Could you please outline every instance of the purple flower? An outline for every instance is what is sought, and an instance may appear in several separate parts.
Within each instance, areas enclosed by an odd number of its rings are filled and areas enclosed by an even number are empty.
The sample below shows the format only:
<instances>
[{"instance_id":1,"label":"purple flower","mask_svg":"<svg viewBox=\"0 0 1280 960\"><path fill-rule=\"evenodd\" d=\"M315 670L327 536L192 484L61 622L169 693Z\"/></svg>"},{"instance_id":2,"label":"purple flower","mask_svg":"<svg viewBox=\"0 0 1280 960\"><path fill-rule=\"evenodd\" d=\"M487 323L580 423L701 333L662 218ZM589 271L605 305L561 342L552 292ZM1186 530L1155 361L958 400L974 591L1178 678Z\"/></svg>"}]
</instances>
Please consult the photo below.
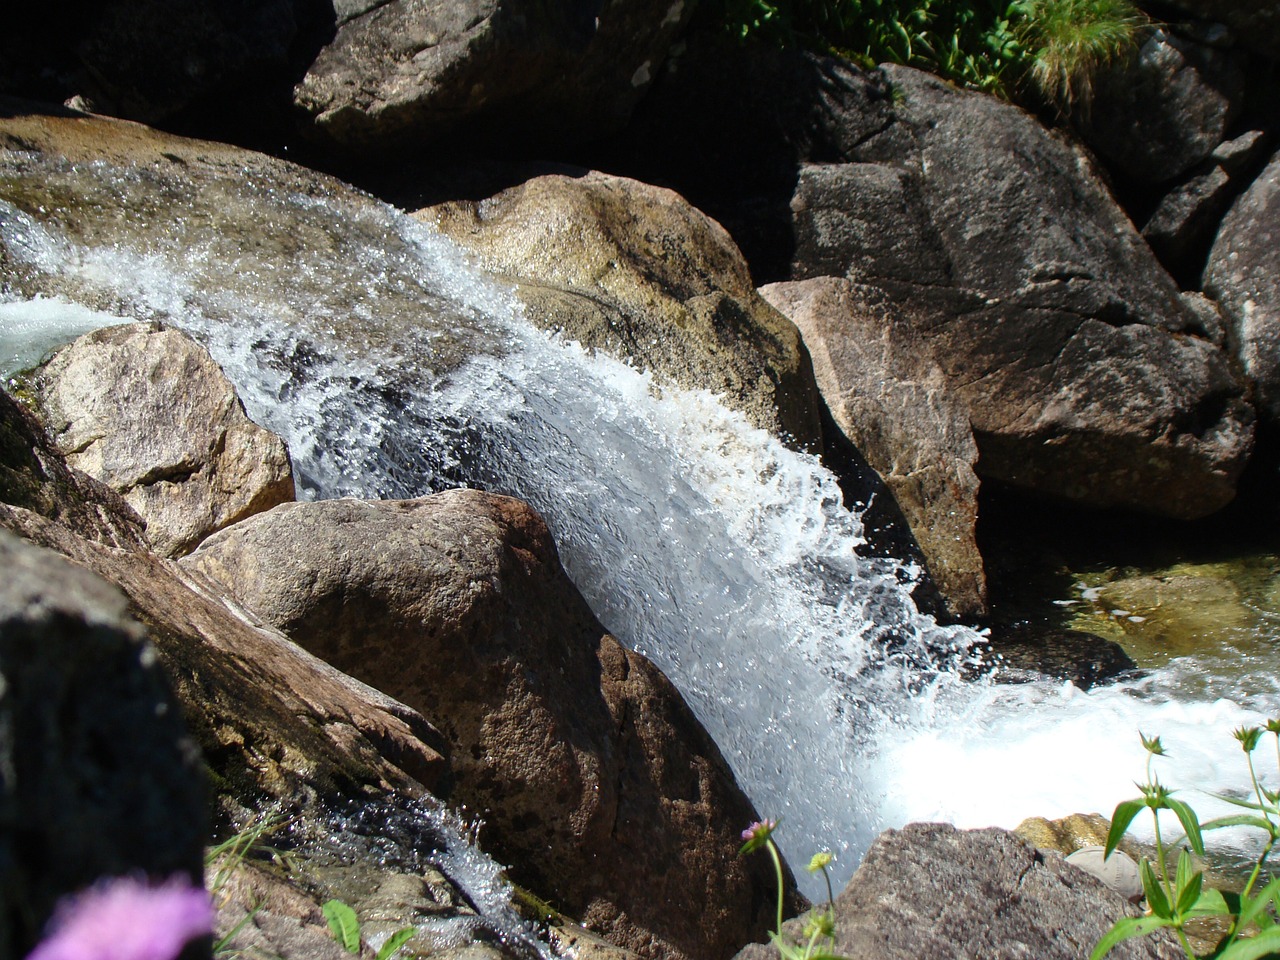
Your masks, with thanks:
<instances>
[{"instance_id":1,"label":"purple flower","mask_svg":"<svg viewBox=\"0 0 1280 960\"><path fill-rule=\"evenodd\" d=\"M177 877L159 886L131 878L119 878L102 881L83 893L60 901L52 919L49 935L29 954L27 960L173 960L189 940L212 932L214 912L208 893L183 878Z\"/></svg>"},{"instance_id":2,"label":"purple flower","mask_svg":"<svg viewBox=\"0 0 1280 960\"><path fill-rule=\"evenodd\" d=\"M740 854L753 852L763 846L770 838L772 833L777 827L778 821L766 818L753 823L749 827L742 831L741 837L745 842L739 851Z\"/></svg>"}]
</instances>

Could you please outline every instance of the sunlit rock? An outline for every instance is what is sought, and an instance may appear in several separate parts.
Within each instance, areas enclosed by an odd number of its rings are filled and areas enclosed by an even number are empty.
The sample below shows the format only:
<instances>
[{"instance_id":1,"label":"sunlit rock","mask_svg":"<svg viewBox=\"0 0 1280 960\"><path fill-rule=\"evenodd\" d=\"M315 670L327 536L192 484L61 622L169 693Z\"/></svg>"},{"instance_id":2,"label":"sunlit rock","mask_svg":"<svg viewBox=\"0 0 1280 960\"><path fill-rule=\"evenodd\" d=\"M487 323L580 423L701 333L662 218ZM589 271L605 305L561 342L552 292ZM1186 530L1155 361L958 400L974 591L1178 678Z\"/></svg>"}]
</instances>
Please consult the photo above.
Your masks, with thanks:
<instances>
[{"instance_id":1,"label":"sunlit rock","mask_svg":"<svg viewBox=\"0 0 1280 960\"><path fill-rule=\"evenodd\" d=\"M563 572L542 518L517 500L460 489L413 501L288 503L215 534L182 563L220 582L248 607L334 665L422 711L449 739L455 785L450 798L486 821L482 836L489 851L513 864L513 876L568 913L645 956L726 957L765 926L772 873L766 861L737 858L738 831L756 817L719 753L672 685L648 660L622 646L602 628Z\"/></svg>"},{"instance_id":2,"label":"sunlit rock","mask_svg":"<svg viewBox=\"0 0 1280 960\"><path fill-rule=\"evenodd\" d=\"M835 900L835 954L852 960L1018 960L1029 956L1042 960L1075 960L1087 954L1117 919L1140 913L1119 894L1056 855L1045 855L1010 832L993 828L962 831L946 824L910 824L902 829L887 831L872 845L857 873ZM1173 960L1184 955L1171 933L1127 940L1108 954L1118 960ZM759 944L743 949L737 960L761 960L776 955L776 948ZM800 936L803 920L791 920L783 927L792 938Z\"/></svg>"},{"instance_id":3,"label":"sunlit rock","mask_svg":"<svg viewBox=\"0 0 1280 960\"><path fill-rule=\"evenodd\" d=\"M231 384L205 350L178 331L132 324L91 332L60 351L31 380L48 430L69 464L115 488L146 522L147 539L158 552L172 556L187 552L211 532L294 497L294 484L287 451L282 440L249 420Z\"/></svg>"},{"instance_id":4,"label":"sunlit rock","mask_svg":"<svg viewBox=\"0 0 1280 960\"><path fill-rule=\"evenodd\" d=\"M1228 319L1245 374L1254 389L1259 410L1272 421L1280 420L1280 158L1278 154L1233 206L1224 220L1210 254L1204 277L1204 291L1219 300Z\"/></svg>"},{"instance_id":5,"label":"sunlit rock","mask_svg":"<svg viewBox=\"0 0 1280 960\"><path fill-rule=\"evenodd\" d=\"M842 279L828 277L762 287L761 295L799 327L812 359L817 382L837 424L884 480L902 510L951 613L960 617L981 616L986 610L985 572L975 539L978 481L973 468L978 455L965 406L955 395L909 314L895 309L880 292Z\"/></svg>"},{"instance_id":6,"label":"sunlit rock","mask_svg":"<svg viewBox=\"0 0 1280 960\"><path fill-rule=\"evenodd\" d=\"M723 228L671 191L616 176L593 172L577 176L541 176L480 202L456 201L425 209L415 214L477 254L480 266L513 282L533 321L593 348L600 348L685 387L710 389L759 425L815 453L821 448L818 400L809 357L794 326L758 296L741 254Z\"/></svg>"}]
</instances>

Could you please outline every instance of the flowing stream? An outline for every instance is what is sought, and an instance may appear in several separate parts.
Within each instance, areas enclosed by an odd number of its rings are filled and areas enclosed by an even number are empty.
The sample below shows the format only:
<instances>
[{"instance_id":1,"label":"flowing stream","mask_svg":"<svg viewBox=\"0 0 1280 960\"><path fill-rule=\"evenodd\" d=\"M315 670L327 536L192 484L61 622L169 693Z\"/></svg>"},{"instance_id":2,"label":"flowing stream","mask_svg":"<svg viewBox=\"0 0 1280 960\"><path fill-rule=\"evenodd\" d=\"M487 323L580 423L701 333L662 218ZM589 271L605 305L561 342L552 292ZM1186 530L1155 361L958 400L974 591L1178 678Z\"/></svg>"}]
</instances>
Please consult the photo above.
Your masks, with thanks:
<instances>
[{"instance_id":1,"label":"flowing stream","mask_svg":"<svg viewBox=\"0 0 1280 960\"><path fill-rule=\"evenodd\" d=\"M785 820L778 839L794 865L822 847L834 850L843 882L878 831L916 819L946 819L964 826L1015 825L1025 816L1101 811L1132 795L1144 761L1137 732L1161 733L1172 755L1161 779L1211 790L1242 791L1249 783L1230 729L1280 711L1274 651L1251 680L1210 674L1194 658L1176 658L1129 683L1083 692L1068 684L961 681L958 670L978 636L963 628L941 626L917 611L903 586L915 572L888 561L858 558L862 524L843 507L835 480L814 458L788 450L707 394L657 387L648 375L534 329L508 290L478 274L446 239L390 208L272 192L260 199L309 239L281 252L235 242L202 209L174 204L171 231L86 244L0 200L0 247L37 277L56 278L57 297L8 292L0 303L0 355L6 375L31 364L52 344L120 317L168 322L201 338L235 382L252 418L287 438L304 497L411 497L452 486L469 485L526 498L548 519L568 572L608 629L658 663L687 698L762 813ZM98 176L127 198L131 174L103 166Z\"/></svg>"}]
</instances>

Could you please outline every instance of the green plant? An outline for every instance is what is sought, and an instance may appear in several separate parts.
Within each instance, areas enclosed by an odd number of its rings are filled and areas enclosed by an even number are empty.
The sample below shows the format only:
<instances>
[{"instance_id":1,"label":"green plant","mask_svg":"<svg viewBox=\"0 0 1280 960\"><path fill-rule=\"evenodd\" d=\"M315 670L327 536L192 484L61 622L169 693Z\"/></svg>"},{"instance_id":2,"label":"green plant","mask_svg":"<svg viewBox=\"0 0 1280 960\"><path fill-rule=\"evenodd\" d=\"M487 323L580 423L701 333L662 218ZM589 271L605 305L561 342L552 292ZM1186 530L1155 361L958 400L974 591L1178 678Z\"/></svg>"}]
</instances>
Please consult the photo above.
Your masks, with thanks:
<instances>
[{"instance_id":1,"label":"green plant","mask_svg":"<svg viewBox=\"0 0 1280 960\"><path fill-rule=\"evenodd\" d=\"M1026 78L1039 96L1066 109L1078 100L1087 101L1094 72L1130 51L1145 20L1130 0L717 0L706 5L710 15L736 37L754 37L782 45L797 43L842 55L867 68L883 62L919 67L966 86L1006 96Z\"/></svg>"},{"instance_id":2,"label":"green plant","mask_svg":"<svg viewBox=\"0 0 1280 960\"><path fill-rule=\"evenodd\" d=\"M1014 33L1025 56L1026 74L1042 96L1068 112L1077 102L1087 105L1092 95L1092 79L1100 69L1127 56L1135 47L1139 31L1148 21L1129 0L1028 0Z\"/></svg>"},{"instance_id":3,"label":"green plant","mask_svg":"<svg viewBox=\"0 0 1280 960\"><path fill-rule=\"evenodd\" d=\"M359 920L354 910L341 900L331 899L322 905L322 911L335 938L348 953L358 955L361 951L362 940ZM376 954L376 960L388 960L418 931L410 925L397 931L386 940Z\"/></svg>"},{"instance_id":4,"label":"green plant","mask_svg":"<svg viewBox=\"0 0 1280 960\"><path fill-rule=\"evenodd\" d=\"M807 868L811 873L821 870L826 884L828 897L825 907L811 909L805 918L801 943L789 943L783 933L783 918L785 893L784 874L780 852L772 839L772 833L777 829L778 821L764 819L753 824L741 833L745 841L738 853L746 854L762 848L767 849L774 865L777 885L776 927L769 935L783 960L843 960L834 953L835 917L831 883L827 868L832 860L832 855L825 851L814 855Z\"/></svg>"},{"instance_id":5,"label":"green plant","mask_svg":"<svg viewBox=\"0 0 1280 960\"><path fill-rule=\"evenodd\" d=\"M1174 930L1188 958L1196 958L1186 934L1186 923L1200 917L1218 916L1228 918L1227 932L1211 952L1202 956L1216 960L1259 960L1280 958L1280 927L1271 913L1280 902L1280 879L1273 879L1254 894L1267 860L1280 836L1280 792L1266 791L1258 778L1253 757L1263 732L1259 727L1242 727L1233 733L1246 754L1254 799L1219 798L1252 812L1201 822L1189 805L1179 799L1152 774L1153 759L1166 754L1159 737L1140 736L1147 754L1145 782L1138 785L1142 796L1117 804L1104 853L1109 857L1140 811L1150 808L1155 827L1156 867L1144 858L1139 868L1149 912L1145 916L1119 919L1101 940L1090 955L1090 960L1100 960L1120 941L1168 927ZM1194 866L1190 854L1204 855L1203 833L1217 828L1247 826L1262 830L1267 837L1243 890L1239 894L1204 887L1204 873ZM1174 845L1165 843L1161 833L1160 810L1171 810L1183 828L1186 846L1178 851L1176 869L1171 877L1167 868ZM1265 728L1276 737L1277 766L1280 770L1280 720L1270 720ZM1251 927L1256 927L1257 934L1245 937Z\"/></svg>"},{"instance_id":6,"label":"green plant","mask_svg":"<svg viewBox=\"0 0 1280 960\"><path fill-rule=\"evenodd\" d=\"M288 867L288 854L263 842L263 838L287 825L288 819L278 814L268 814L254 820L231 836L208 849L205 855L205 867L208 878L208 893L214 904L232 876L250 854L265 855L279 865ZM241 930L254 918L261 908L260 904L255 906L229 931L212 946L214 957L226 958L239 952L231 949L230 944Z\"/></svg>"}]
</instances>

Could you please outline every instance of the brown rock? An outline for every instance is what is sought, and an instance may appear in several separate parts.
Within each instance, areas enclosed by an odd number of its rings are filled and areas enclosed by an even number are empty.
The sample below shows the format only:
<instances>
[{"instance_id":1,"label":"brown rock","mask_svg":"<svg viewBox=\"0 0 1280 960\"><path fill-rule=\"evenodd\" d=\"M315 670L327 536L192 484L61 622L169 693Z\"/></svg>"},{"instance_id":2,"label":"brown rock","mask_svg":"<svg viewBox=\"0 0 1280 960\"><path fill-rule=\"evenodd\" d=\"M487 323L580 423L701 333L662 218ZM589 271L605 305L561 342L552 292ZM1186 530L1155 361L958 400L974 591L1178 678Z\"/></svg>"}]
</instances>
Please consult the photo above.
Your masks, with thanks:
<instances>
[{"instance_id":1,"label":"brown rock","mask_svg":"<svg viewBox=\"0 0 1280 960\"><path fill-rule=\"evenodd\" d=\"M33 380L38 402L52 437L70 465L110 485L145 519L147 538L157 551L169 557L186 553L211 532L294 497L294 485L287 451L282 440L248 419L232 385L205 350L182 333L156 325L128 324L89 333L56 353Z\"/></svg>"},{"instance_id":2,"label":"brown rock","mask_svg":"<svg viewBox=\"0 0 1280 960\"><path fill-rule=\"evenodd\" d=\"M755 291L744 259L723 228L671 191L619 177L593 172L577 176L541 176L480 202L458 201L427 208L415 214L476 253L481 267L520 284L518 293L535 323L635 363L682 387L707 389L725 397L727 404L746 413L752 422L812 451L820 450L819 403L808 356L794 326L765 303Z\"/></svg>"},{"instance_id":3,"label":"brown rock","mask_svg":"<svg viewBox=\"0 0 1280 960\"><path fill-rule=\"evenodd\" d=\"M807 281L773 284L761 289L762 296L796 324L812 357L817 383L836 422L889 487L922 550L929 571L946 600L948 611L957 618L986 614L986 577L975 539L979 482L973 468L978 456L965 405L956 396L933 357L926 338L914 327L908 312L897 310L880 291L845 280L827 277Z\"/></svg>"},{"instance_id":4,"label":"brown rock","mask_svg":"<svg viewBox=\"0 0 1280 960\"><path fill-rule=\"evenodd\" d=\"M182 564L224 583L247 606L337 666L422 710L451 743L456 786L450 798L486 820L482 840L495 856L513 864L515 878L622 945L646 956L725 957L765 925L772 882L766 864L736 857L737 832L755 816L714 745L661 672L606 633L563 573L547 528L530 507L508 498L460 490L411 501L332 501L283 505L212 536Z\"/></svg>"},{"instance_id":5,"label":"brown rock","mask_svg":"<svg viewBox=\"0 0 1280 960\"><path fill-rule=\"evenodd\" d=\"M187 724L217 779L220 793L259 801L263 795L309 805L315 798L357 792L370 785L401 788L412 794L439 780L447 764L433 745L444 745L418 712L334 670L229 603L200 578L149 553L139 539L130 542L117 532L131 529L116 518L132 514L113 491L64 465L48 447L38 426L7 394L0 393L1 470L13 478L0 491L0 525L89 569L125 592L131 614L146 627L183 707Z\"/></svg>"}]
</instances>

